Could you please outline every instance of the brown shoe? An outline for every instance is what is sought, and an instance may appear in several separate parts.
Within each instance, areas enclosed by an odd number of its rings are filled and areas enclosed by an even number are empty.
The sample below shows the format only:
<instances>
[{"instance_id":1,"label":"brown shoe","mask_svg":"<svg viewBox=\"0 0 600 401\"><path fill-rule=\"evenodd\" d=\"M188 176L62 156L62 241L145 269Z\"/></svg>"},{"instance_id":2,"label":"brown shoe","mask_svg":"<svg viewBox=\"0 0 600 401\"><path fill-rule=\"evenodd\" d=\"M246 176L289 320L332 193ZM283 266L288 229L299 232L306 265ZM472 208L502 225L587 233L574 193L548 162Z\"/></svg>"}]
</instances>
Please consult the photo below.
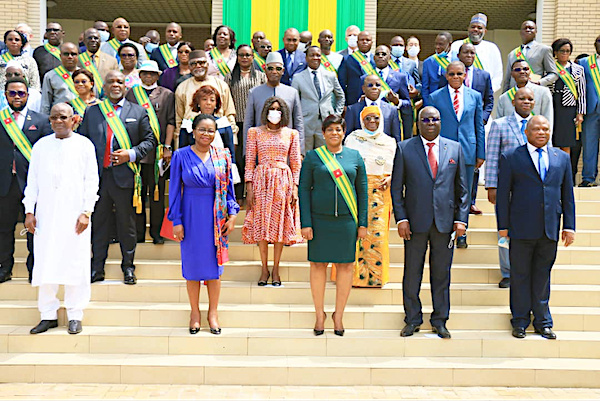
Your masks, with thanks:
<instances>
[{"instance_id":1,"label":"brown shoe","mask_svg":"<svg viewBox=\"0 0 600 401\"><path fill-rule=\"evenodd\" d=\"M470 214L479 215L481 215L483 212L474 205L471 205L470 210Z\"/></svg>"}]
</instances>

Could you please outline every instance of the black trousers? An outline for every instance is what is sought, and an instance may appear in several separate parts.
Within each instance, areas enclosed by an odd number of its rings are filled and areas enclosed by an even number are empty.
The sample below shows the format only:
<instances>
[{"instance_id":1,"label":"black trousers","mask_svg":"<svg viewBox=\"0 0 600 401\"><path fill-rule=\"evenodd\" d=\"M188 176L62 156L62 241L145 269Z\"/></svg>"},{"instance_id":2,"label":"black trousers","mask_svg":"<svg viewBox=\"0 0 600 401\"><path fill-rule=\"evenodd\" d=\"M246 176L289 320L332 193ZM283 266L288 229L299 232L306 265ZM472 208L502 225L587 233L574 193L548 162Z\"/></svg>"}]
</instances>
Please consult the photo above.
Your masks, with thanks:
<instances>
[{"instance_id":1,"label":"black trousers","mask_svg":"<svg viewBox=\"0 0 600 401\"><path fill-rule=\"evenodd\" d=\"M154 164L141 164L142 190L142 213L136 214L137 241L145 241L146 223L146 200L150 198L150 236L155 240L160 238L160 232L165 211L165 180L164 176L159 178L158 186L159 194L158 202L154 200L155 181L154 168Z\"/></svg>"},{"instance_id":2,"label":"black trousers","mask_svg":"<svg viewBox=\"0 0 600 401\"><path fill-rule=\"evenodd\" d=\"M450 283L450 271L454 247L448 248L451 233L440 233L433 223L428 232L420 233L413 233L410 240L404 241L405 249L403 287L403 300L406 317L404 323L419 325L423 323L422 306L419 296L423 273L426 252L429 244L430 250L429 262L430 266L430 278L433 307L433 312L430 319L432 326L437 326L445 324L449 317L450 305L449 289Z\"/></svg>"},{"instance_id":3,"label":"black trousers","mask_svg":"<svg viewBox=\"0 0 600 401\"><path fill-rule=\"evenodd\" d=\"M414 123L412 109L411 109L409 113L404 113L406 112L401 111L402 123L402 140L406 140L412 138L413 134L413 125Z\"/></svg>"},{"instance_id":4,"label":"black trousers","mask_svg":"<svg viewBox=\"0 0 600 401\"><path fill-rule=\"evenodd\" d=\"M133 195L133 188L121 188L117 186L111 168L104 169L100 181L99 198L96 204L92 219L92 272L103 273L105 264L108 254L108 250L111 231L111 221L110 216L114 205L116 213L116 227L120 244L122 257L121 267L123 271L127 268L134 268L134 259L136 244L136 232L135 211L132 203Z\"/></svg>"},{"instance_id":5,"label":"black trousers","mask_svg":"<svg viewBox=\"0 0 600 401\"><path fill-rule=\"evenodd\" d=\"M0 197L0 274L12 273L14 263L15 241L15 230L21 214L24 214L24 208L22 203L23 195L18 184L17 176L13 175L9 191L6 196ZM33 235L27 232L27 247L29 252L26 263L30 278L33 270Z\"/></svg>"},{"instance_id":6,"label":"black trousers","mask_svg":"<svg viewBox=\"0 0 600 401\"><path fill-rule=\"evenodd\" d=\"M511 323L513 327L527 328L531 321L531 312L534 316L533 325L536 329L554 326L549 308L550 288L550 273L556 258L557 248L557 242L544 237L534 240L523 240L511 238L509 251L510 261L510 305L512 316Z\"/></svg>"},{"instance_id":7,"label":"black trousers","mask_svg":"<svg viewBox=\"0 0 600 401\"><path fill-rule=\"evenodd\" d=\"M480 173L480 172L479 168L475 168L474 171L474 177L471 192L471 205L475 205L476 203L477 194L478 188L478 184Z\"/></svg>"},{"instance_id":8,"label":"black trousers","mask_svg":"<svg viewBox=\"0 0 600 401\"><path fill-rule=\"evenodd\" d=\"M570 148L570 153L571 165L572 169L573 183L576 183L575 178L577 174L578 170L578 165L579 161L582 151L582 145L581 140L577 140L576 142L576 146Z\"/></svg>"}]
</instances>

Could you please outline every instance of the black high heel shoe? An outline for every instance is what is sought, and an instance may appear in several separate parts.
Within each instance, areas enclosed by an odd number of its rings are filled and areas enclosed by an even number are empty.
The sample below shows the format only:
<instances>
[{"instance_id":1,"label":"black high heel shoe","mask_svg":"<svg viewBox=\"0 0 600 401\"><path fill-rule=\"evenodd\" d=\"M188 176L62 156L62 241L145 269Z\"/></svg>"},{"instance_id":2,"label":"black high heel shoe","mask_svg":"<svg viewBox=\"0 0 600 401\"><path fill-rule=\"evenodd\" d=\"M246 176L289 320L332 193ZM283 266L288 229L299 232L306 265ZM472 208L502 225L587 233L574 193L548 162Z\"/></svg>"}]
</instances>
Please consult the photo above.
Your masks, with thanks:
<instances>
[{"instance_id":1,"label":"black high heel shoe","mask_svg":"<svg viewBox=\"0 0 600 401\"><path fill-rule=\"evenodd\" d=\"M314 335L317 336L323 335L325 330L323 329L321 330L313 329ZM325 312L323 312L324 316L324 320L326 320L327 316Z\"/></svg>"},{"instance_id":2,"label":"black high heel shoe","mask_svg":"<svg viewBox=\"0 0 600 401\"><path fill-rule=\"evenodd\" d=\"M200 328L198 327L189 327L189 333L193 335L197 334L200 330Z\"/></svg>"},{"instance_id":3,"label":"black high heel shoe","mask_svg":"<svg viewBox=\"0 0 600 401\"><path fill-rule=\"evenodd\" d=\"M268 282L268 280L270 277L270 272L269 272L266 279L264 280L259 280L258 282L258 286L266 286Z\"/></svg>"},{"instance_id":4,"label":"black high heel shoe","mask_svg":"<svg viewBox=\"0 0 600 401\"><path fill-rule=\"evenodd\" d=\"M220 327L211 327L210 322L210 321L207 317L207 321L209 326L210 333L214 335L220 335L222 330L221 329Z\"/></svg>"},{"instance_id":5,"label":"black high heel shoe","mask_svg":"<svg viewBox=\"0 0 600 401\"><path fill-rule=\"evenodd\" d=\"M341 337L344 336L345 330L346 329L336 330L334 327L334 334ZM332 318L335 322L335 311L332 315Z\"/></svg>"}]
</instances>

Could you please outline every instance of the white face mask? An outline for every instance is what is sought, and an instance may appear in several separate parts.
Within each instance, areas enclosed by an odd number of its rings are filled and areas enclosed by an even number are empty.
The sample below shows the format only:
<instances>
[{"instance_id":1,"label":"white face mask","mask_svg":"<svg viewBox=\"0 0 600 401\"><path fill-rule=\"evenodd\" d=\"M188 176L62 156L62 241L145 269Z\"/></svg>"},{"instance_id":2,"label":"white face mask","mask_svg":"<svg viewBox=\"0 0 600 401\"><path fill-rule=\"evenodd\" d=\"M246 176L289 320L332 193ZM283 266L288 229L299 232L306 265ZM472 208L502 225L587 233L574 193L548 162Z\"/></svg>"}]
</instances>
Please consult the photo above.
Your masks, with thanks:
<instances>
[{"instance_id":1,"label":"white face mask","mask_svg":"<svg viewBox=\"0 0 600 401\"><path fill-rule=\"evenodd\" d=\"M405 48L404 46L396 45L395 45L391 47L391 53L394 57L399 58L403 56Z\"/></svg>"},{"instance_id":2,"label":"white face mask","mask_svg":"<svg viewBox=\"0 0 600 401\"><path fill-rule=\"evenodd\" d=\"M299 42L297 49L297 51L302 52L304 52L306 48L306 44L303 42Z\"/></svg>"},{"instance_id":3,"label":"white face mask","mask_svg":"<svg viewBox=\"0 0 600 401\"><path fill-rule=\"evenodd\" d=\"M107 42L109 40L110 34L108 31L98 31L100 36L101 42Z\"/></svg>"},{"instance_id":4,"label":"white face mask","mask_svg":"<svg viewBox=\"0 0 600 401\"><path fill-rule=\"evenodd\" d=\"M410 57L415 57L419 54L420 50L420 47L418 46L414 46L409 48L408 48L407 52Z\"/></svg>"},{"instance_id":5,"label":"white face mask","mask_svg":"<svg viewBox=\"0 0 600 401\"><path fill-rule=\"evenodd\" d=\"M347 40L348 46L352 48L356 48L358 44L358 36L356 35L350 35Z\"/></svg>"},{"instance_id":6,"label":"white face mask","mask_svg":"<svg viewBox=\"0 0 600 401\"><path fill-rule=\"evenodd\" d=\"M158 87L157 83L155 83L152 85L148 86L142 83L139 85L143 87L141 88L147 89L145 90L150 90L154 89Z\"/></svg>"},{"instance_id":7,"label":"white face mask","mask_svg":"<svg viewBox=\"0 0 600 401\"><path fill-rule=\"evenodd\" d=\"M278 124L280 123L282 114L280 110L269 110L268 113L267 120L273 124Z\"/></svg>"}]
</instances>

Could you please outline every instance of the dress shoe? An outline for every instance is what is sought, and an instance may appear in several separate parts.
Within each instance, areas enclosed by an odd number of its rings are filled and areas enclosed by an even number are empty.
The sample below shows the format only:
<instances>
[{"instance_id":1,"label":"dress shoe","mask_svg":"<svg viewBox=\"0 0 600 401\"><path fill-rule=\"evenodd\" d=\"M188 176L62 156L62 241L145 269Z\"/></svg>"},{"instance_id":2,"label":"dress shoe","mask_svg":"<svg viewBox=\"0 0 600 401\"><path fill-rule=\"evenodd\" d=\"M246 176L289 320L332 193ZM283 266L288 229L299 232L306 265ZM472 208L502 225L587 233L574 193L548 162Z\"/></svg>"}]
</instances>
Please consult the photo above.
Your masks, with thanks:
<instances>
[{"instance_id":1,"label":"dress shoe","mask_svg":"<svg viewBox=\"0 0 600 401\"><path fill-rule=\"evenodd\" d=\"M318 329L314 328L313 331L315 336L319 336L324 334L324 329ZM323 312L324 318L325 321L327 317L327 316L325 312Z\"/></svg>"},{"instance_id":2,"label":"dress shoe","mask_svg":"<svg viewBox=\"0 0 600 401\"><path fill-rule=\"evenodd\" d=\"M583 180L578 186L579 187L595 187L598 185L594 182L587 181Z\"/></svg>"},{"instance_id":3,"label":"dress shoe","mask_svg":"<svg viewBox=\"0 0 600 401\"><path fill-rule=\"evenodd\" d=\"M220 329L222 328L214 328L210 327L210 333L216 335L220 335L222 330Z\"/></svg>"},{"instance_id":4,"label":"dress shoe","mask_svg":"<svg viewBox=\"0 0 600 401\"><path fill-rule=\"evenodd\" d=\"M446 339L450 339L451 338L451 334L450 333L445 326L446 325L441 325L439 326L434 326L432 327L432 331L437 334L440 338Z\"/></svg>"},{"instance_id":5,"label":"dress shoe","mask_svg":"<svg viewBox=\"0 0 600 401\"><path fill-rule=\"evenodd\" d=\"M190 334L194 335L198 333L200 331L200 327L189 327L189 330Z\"/></svg>"},{"instance_id":6,"label":"dress shoe","mask_svg":"<svg viewBox=\"0 0 600 401\"><path fill-rule=\"evenodd\" d=\"M471 205L469 213L475 215L481 215L483 213L480 209L475 206L477 205Z\"/></svg>"},{"instance_id":7,"label":"dress shoe","mask_svg":"<svg viewBox=\"0 0 600 401\"><path fill-rule=\"evenodd\" d=\"M415 332L419 332L420 331L420 327L419 325L411 324L406 324L406 325L402 330L400 334L401 337L407 337L412 336Z\"/></svg>"},{"instance_id":8,"label":"dress shoe","mask_svg":"<svg viewBox=\"0 0 600 401\"><path fill-rule=\"evenodd\" d=\"M461 236L457 238L456 243L456 247L461 249L465 249L468 247L466 234L465 236Z\"/></svg>"},{"instance_id":9,"label":"dress shoe","mask_svg":"<svg viewBox=\"0 0 600 401\"><path fill-rule=\"evenodd\" d=\"M138 239L137 238L136 243L145 243L145 238L140 238L142 239Z\"/></svg>"},{"instance_id":10,"label":"dress shoe","mask_svg":"<svg viewBox=\"0 0 600 401\"><path fill-rule=\"evenodd\" d=\"M77 320L70 320L68 326L68 333L71 334L77 334L81 332L82 330L82 326L81 321Z\"/></svg>"},{"instance_id":11,"label":"dress shoe","mask_svg":"<svg viewBox=\"0 0 600 401\"><path fill-rule=\"evenodd\" d=\"M124 272L124 284L131 285L132 285L136 284L137 280L133 268L126 268Z\"/></svg>"},{"instance_id":12,"label":"dress shoe","mask_svg":"<svg viewBox=\"0 0 600 401\"><path fill-rule=\"evenodd\" d=\"M512 335L513 337L521 339L526 337L526 333L525 328L519 327L515 327L512 331Z\"/></svg>"},{"instance_id":13,"label":"dress shoe","mask_svg":"<svg viewBox=\"0 0 600 401\"><path fill-rule=\"evenodd\" d=\"M342 336L344 336L345 330L346 329L343 329L339 330L334 328L334 334L341 337ZM332 315L332 319L334 320L334 327L335 325L335 311Z\"/></svg>"},{"instance_id":14,"label":"dress shoe","mask_svg":"<svg viewBox=\"0 0 600 401\"><path fill-rule=\"evenodd\" d=\"M39 324L35 327L30 330L30 334L37 334L45 332L49 329L58 327L58 320L41 320Z\"/></svg>"},{"instance_id":15,"label":"dress shoe","mask_svg":"<svg viewBox=\"0 0 600 401\"><path fill-rule=\"evenodd\" d=\"M100 282L105 280L105 276L104 273L93 271L91 274L91 283Z\"/></svg>"},{"instance_id":16,"label":"dress shoe","mask_svg":"<svg viewBox=\"0 0 600 401\"><path fill-rule=\"evenodd\" d=\"M536 327L535 332L535 333L539 334L544 338L553 340L557 338L556 334L554 333L550 327L545 327L543 328L538 330Z\"/></svg>"},{"instance_id":17,"label":"dress shoe","mask_svg":"<svg viewBox=\"0 0 600 401\"><path fill-rule=\"evenodd\" d=\"M159 245L163 245L165 242L164 238L160 237L158 238L154 238L153 240L153 244Z\"/></svg>"},{"instance_id":18,"label":"dress shoe","mask_svg":"<svg viewBox=\"0 0 600 401\"><path fill-rule=\"evenodd\" d=\"M5 283L3 282L10 281L12 278L12 274L9 272L3 272L5 273L0 273L0 283Z\"/></svg>"},{"instance_id":19,"label":"dress shoe","mask_svg":"<svg viewBox=\"0 0 600 401\"><path fill-rule=\"evenodd\" d=\"M509 288L510 286L510 278L506 277L505 278L501 278L503 279L498 283L499 288Z\"/></svg>"}]
</instances>

